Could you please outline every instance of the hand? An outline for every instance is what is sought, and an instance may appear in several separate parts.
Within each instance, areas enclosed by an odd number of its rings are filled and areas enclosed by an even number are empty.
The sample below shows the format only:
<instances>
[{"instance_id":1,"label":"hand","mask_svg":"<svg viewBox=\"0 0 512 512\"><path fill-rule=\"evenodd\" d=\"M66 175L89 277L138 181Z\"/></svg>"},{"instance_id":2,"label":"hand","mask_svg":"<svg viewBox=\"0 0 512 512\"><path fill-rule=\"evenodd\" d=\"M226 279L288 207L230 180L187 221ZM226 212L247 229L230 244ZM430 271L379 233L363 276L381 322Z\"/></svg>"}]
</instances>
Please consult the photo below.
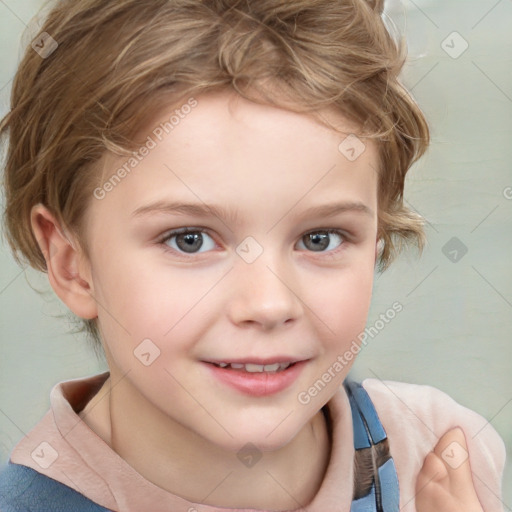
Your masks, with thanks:
<instances>
[{"instance_id":1,"label":"hand","mask_svg":"<svg viewBox=\"0 0 512 512\"><path fill-rule=\"evenodd\" d=\"M484 512L476 493L473 483L465 438L463 431L457 427L445 433L439 441L434 450L427 455L416 482L416 506L417 512Z\"/></svg>"}]
</instances>

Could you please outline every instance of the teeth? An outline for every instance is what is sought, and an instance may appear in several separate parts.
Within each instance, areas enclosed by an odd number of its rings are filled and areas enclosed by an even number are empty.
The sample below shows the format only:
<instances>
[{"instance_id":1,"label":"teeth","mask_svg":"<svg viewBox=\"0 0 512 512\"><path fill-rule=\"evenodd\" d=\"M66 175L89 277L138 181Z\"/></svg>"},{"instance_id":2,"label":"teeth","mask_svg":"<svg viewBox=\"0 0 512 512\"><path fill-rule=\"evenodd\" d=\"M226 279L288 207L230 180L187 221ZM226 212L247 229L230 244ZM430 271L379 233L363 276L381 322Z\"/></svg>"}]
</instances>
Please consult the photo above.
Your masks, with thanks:
<instances>
[{"instance_id":1,"label":"teeth","mask_svg":"<svg viewBox=\"0 0 512 512\"><path fill-rule=\"evenodd\" d=\"M245 364L245 370L248 372L263 372L265 368L265 366L264 365L252 364Z\"/></svg>"},{"instance_id":2,"label":"teeth","mask_svg":"<svg viewBox=\"0 0 512 512\"><path fill-rule=\"evenodd\" d=\"M243 369L247 372L251 373L266 372L275 372L284 370L288 368L291 364L290 362L286 362L282 363L277 363L265 365L262 365L250 363L245 364L241 363L217 363L222 368L230 367L230 368L239 370Z\"/></svg>"}]
</instances>

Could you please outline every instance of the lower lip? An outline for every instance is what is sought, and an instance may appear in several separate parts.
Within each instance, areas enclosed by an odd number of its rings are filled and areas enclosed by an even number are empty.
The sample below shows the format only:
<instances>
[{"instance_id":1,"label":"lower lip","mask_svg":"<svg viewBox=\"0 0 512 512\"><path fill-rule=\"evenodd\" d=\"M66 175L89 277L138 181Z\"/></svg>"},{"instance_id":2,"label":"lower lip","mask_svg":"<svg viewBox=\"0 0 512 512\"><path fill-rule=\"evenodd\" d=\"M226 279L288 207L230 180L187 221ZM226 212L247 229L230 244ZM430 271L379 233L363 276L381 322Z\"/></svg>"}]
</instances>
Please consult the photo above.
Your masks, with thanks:
<instances>
[{"instance_id":1,"label":"lower lip","mask_svg":"<svg viewBox=\"0 0 512 512\"><path fill-rule=\"evenodd\" d=\"M296 363L285 370L273 373L269 372L252 372L222 368L210 363L205 363L216 378L233 388L245 394L258 397L271 395L279 392L290 386L299 376L307 361L302 361Z\"/></svg>"}]
</instances>

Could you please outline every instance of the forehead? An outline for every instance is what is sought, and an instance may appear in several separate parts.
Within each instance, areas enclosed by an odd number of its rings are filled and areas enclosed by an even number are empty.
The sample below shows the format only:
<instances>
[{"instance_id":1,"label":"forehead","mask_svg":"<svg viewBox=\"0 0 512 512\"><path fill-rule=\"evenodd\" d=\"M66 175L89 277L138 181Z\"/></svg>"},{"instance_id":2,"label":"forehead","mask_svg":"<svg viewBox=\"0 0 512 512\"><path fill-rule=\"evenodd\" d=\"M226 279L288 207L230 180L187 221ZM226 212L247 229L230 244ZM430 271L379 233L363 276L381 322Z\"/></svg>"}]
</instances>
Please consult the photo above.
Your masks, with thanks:
<instances>
[{"instance_id":1,"label":"forehead","mask_svg":"<svg viewBox=\"0 0 512 512\"><path fill-rule=\"evenodd\" d=\"M244 144L249 143L249 136L256 144L267 145L275 135L279 135L278 141L284 145L293 138L298 139L304 144L316 136L327 137L335 142L341 137L358 132L359 128L348 120L333 107L321 109L311 113L299 113L284 106L289 103L286 99L278 106L257 103L247 100L232 90L223 90L216 92L208 92L192 98L184 98L179 102L162 109L160 113L148 121L138 134L143 138L149 134L158 135L159 128L169 127L168 123L170 119L173 125L170 132L164 130L168 144L172 144L172 141L185 140L191 144L217 142L222 139L223 146L229 145L230 141L239 142L245 137ZM320 119L326 120L332 127L321 124ZM192 109L187 107L192 101L196 104ZM283 153L288 148L283 145Z\"/></svg>"},{"instance_id":2,"label":"forehead","mask_svg":"<svg viewBox=\"0 0 512 512\"><path fill-rule=\"evenodd\" d=\"M320 201L339 199L362 202L375 209L377 182L377 150L372 142L361 140L351 133L356 130L340 114L328 108L318 113L336 127L338 132L323 125L314 117L275 107L251 102L232 92L201 94L165 108L139 131L138 139L144 142L134 158L108 156L105 160L102 179L104 184L123 166L127 171L122 179L111 188L101 206L114 205L120 210L132 212L148 203L166 199L185 202L224 203L230 209L237 205L251 215L251 209L265 207L269 216L278 215L279 206L288 209L295 204L306 207L317 206Z\"/></svg>"}]
</instances>

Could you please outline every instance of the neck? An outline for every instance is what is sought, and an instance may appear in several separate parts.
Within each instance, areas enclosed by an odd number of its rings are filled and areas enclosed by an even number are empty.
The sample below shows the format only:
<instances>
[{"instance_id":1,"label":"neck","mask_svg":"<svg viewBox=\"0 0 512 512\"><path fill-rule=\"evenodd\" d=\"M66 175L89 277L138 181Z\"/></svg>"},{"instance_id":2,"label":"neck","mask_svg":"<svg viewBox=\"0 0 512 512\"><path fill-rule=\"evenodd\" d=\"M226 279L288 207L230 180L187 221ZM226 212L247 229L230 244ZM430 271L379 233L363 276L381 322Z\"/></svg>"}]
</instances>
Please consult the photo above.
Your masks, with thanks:
<instances>
[{"instance_id":1,"label":"neck","mask_svg":"<svg viewBox=\"0 0 512 512\"><path fill-rule=\"evenodd\" d=\"M110 375L118 385L110 388L110 377L103 386L109 393L109 400L103 400L103 407L92 407L83 418L100 437L144 478L169 492L192 502L227 508L249 508L275 510L288 510L306 506L316 495L323 480L329 460L330 443L326 419L321 410L310 420L288 444L276 451L266 452L256 464L245 466L233 451L227 451L204 438L167 416L149 402L126 380ZM103 388L96 396L103 396Z\"/></svg>"}]
</instances>

